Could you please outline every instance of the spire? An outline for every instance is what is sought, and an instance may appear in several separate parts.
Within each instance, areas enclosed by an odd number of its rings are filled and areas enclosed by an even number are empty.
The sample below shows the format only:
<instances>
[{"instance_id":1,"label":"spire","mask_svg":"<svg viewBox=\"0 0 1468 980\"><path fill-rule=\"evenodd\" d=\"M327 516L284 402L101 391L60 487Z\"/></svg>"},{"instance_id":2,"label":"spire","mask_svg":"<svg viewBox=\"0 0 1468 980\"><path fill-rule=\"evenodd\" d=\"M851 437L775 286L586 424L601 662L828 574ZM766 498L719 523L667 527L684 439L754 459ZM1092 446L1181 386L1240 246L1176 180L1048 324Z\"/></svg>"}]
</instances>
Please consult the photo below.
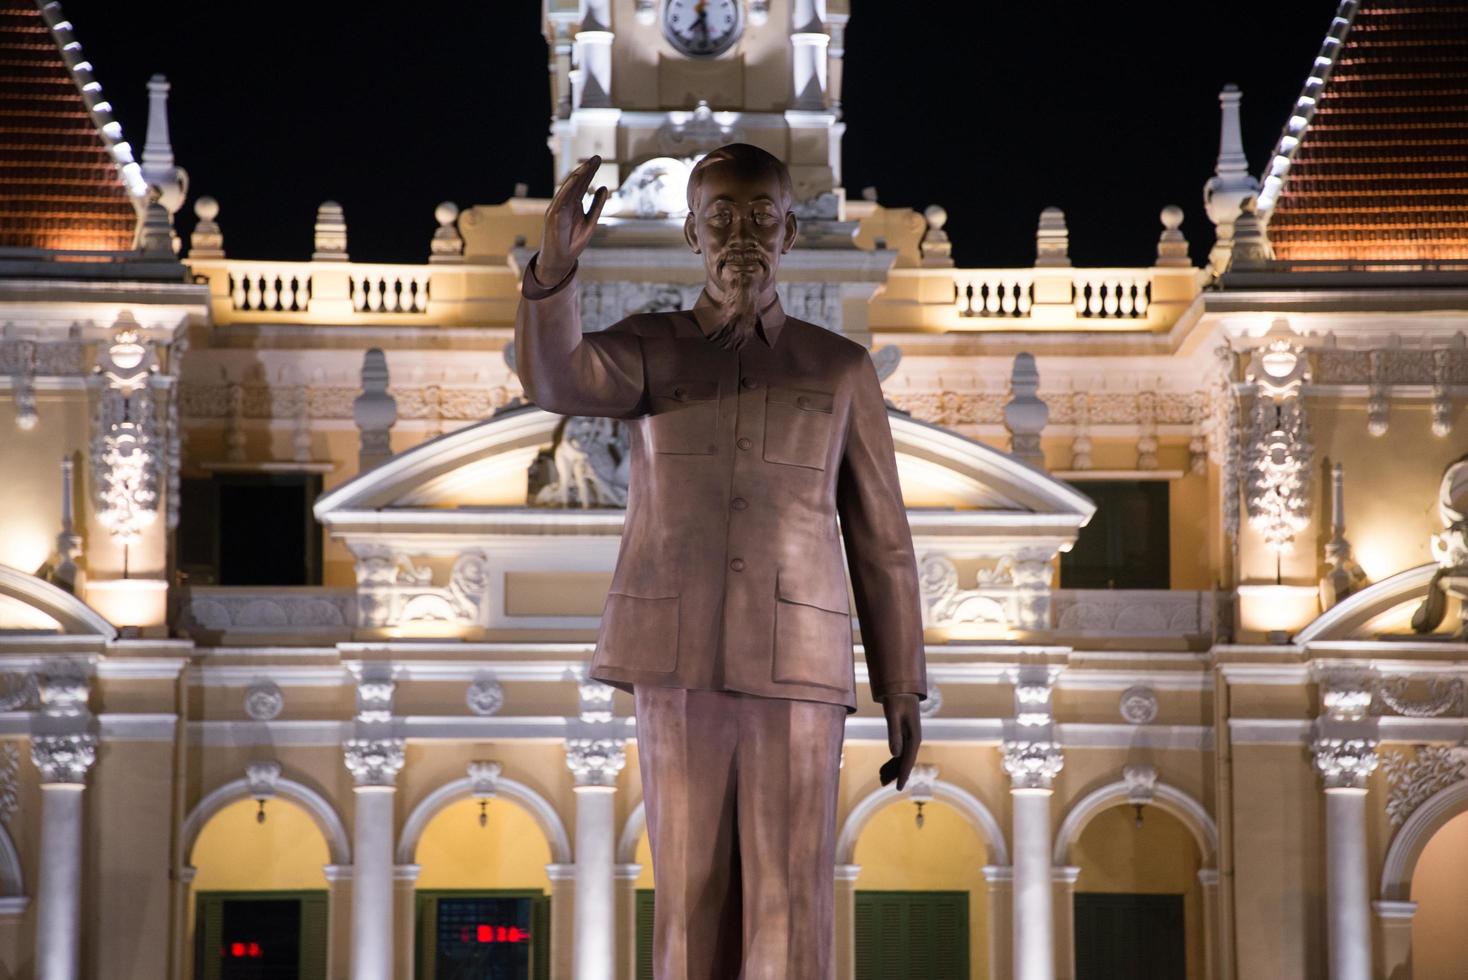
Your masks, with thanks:
<instances>
[{"instance_id":1,"label":"spire","mask_svg":"<svg viewBox=\"0 0 1468 980\"><path fill-rule=\"evenodd\" d=\"M1244 201L1258 193L1259 183L1249 172L1241 136L1240 109L1242 94L1237 85L1227 83L1219 93L1220 113L1219 151L1214 175L1204 185L1203 195L1206 211L1216 230L1216 239L1209 256L1209 265L1216 276L1227 269L1235 235L1235 225Z\"/></svg>"},{"instance_id":2,"label":"spire","mask_svg":"<svg viewBox=\"0 0 1468 980\"><path fill-rule=\"evenodd\" d=\"M1361 567L1353 560L1351 547L1345 535L1344 480L1343 464L1337 462L1331 467L1332 489L1332 537L1325 546L1325 559L1329 568L1320 579L1319 588L1322 609L1327 610L1368 584L1368 579Z\"/></svg>"},{"instance_id":3,"label":"spire","mask_svg":"<svg viewBox=\"0 0 1468 980\"><path fill-rule=\"evenodd\" d=\"M390 431L397 418L396 400L389 392L389 376L387 360L383 351L377 347L365 351L361 372L362 393L354 400L354 419L360 434L359 471L365 472L390 458L392 454L390 443Z\"/></svg>"},{"instance_id":4,"label":"spire","mask_svg":"<svg viewBox=\"0 0 1468 980\"><path fill-rule=\"evenodd\" d=\"M1048 405L1037 396L1039 376L1034 356L1023 351L1014 357L1011 381L1011 400L1005 405L1003 414L1005 427L1010 432L1010 453L1020 461L1042 470L1045 462L1041 444L1041 434L1048 420L1049 412Z\"/></svg>"},{"instance_id":5,"label":"spire","mask_svg":"<svg viewBox=\"0 0 1468 980\"><path fill-rule=\"evenodd\" d=\"M1063 211L1057 207L1047 207L1041 211L1037 231L1037 250L1036 267L1067 267L1071 265L1068 254L1068 229Z\"/></svg>"},{"instance_id":6,"label":"spire","mask_svg":"<svg viewBox=\"0 0 1468 980\"><path fill-rule=\"evenodd\" d=\"M330 260L347 261L347 227L342 206L334 201L326 201L319 206L314 227L314 250L312 256L312 260Z\"/></svg>"},{"instance_id":7,"label":"spire","mask_svg":"<svg viewBox=\"0 0 1468 980\"><path fill-rule=\"evenodd\" d=\"M158 187L161 193L161 201L171 220L181 208L187 195L188 174L176 164L170 137L168 114L168 95L171 85L163 74L155 74L148 80L149 109L145 142L141 160L141 174L147 185Z\"/></svg>"}]
</instances>

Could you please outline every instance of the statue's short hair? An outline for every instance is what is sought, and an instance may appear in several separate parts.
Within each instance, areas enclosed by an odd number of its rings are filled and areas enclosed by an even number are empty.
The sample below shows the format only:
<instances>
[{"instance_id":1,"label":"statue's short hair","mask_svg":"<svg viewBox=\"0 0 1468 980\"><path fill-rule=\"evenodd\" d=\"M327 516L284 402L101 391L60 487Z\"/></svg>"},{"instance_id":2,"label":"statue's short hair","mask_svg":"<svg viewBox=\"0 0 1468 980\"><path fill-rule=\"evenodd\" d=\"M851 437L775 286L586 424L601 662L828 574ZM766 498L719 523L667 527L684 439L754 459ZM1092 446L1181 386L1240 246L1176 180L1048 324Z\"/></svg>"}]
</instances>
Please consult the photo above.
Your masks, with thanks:
<instances>
[{"instance_id":1,"label":"statue's short hair","mask_svg":"<svg viewBox=\"0 0 1468 980\"><path fill-rule=\"evenodd\" d=\"M687 201L690 212L696 211L697 196L707 170L717 164L732 163L747 171L774 176L778 181L784 200L784 207L787 211L794 202L793 184L788 169L783 161L762 148L746 143L730 143L712 150L695 165L690 173L687 185Z\"/></svg>"}]
</instances>

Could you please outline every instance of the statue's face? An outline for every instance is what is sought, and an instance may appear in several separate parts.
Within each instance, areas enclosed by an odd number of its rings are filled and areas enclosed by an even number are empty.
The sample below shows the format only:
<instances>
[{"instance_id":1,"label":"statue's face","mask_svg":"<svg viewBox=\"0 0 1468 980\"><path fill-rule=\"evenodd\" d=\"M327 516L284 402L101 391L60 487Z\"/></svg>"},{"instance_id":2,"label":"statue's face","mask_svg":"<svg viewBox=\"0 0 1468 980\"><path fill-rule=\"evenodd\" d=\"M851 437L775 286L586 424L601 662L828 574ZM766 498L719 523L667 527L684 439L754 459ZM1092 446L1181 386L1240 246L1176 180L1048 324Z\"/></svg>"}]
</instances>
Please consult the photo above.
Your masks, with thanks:
<instances>
[{"instance_id":1,"label":"statue's face","mask_svg":"<svg viewBox=\"0 0 1468 980\"><path fill-rule=\"evenodd\" d=\"M759 171L750 173L730 161L710 166L703 174L697 193L696 207L685 221L685 235L691 248L703 256L706 272L706 286L714 300L722 300L726 294L748 290L765 301L773 294L780 257L794 245L797 224L777 175Z\"/></svg>"}]
</instances>

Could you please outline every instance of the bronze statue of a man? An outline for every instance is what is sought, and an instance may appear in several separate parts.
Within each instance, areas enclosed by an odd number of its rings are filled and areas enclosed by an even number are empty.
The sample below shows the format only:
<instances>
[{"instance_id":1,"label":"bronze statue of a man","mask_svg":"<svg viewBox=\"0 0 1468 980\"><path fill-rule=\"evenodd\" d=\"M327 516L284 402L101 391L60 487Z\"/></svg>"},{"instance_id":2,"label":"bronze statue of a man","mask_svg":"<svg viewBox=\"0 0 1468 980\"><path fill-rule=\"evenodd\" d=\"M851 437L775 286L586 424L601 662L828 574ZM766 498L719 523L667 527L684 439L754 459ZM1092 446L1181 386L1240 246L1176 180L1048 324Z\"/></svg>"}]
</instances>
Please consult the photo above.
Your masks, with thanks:
<instances>
[{"instance_id":1,"label":"bronze statue of a man","mask_svg":"<svg viewBox=\"0 0 1468 980\"><path fill-rule=\"evenodd\" d=\"M836 798L845 715L857 706L843 541L873 695L883 705L893 758L881 767L881 780L904 786L917 754L926 677L916 568L882 393L872 361L863 346L781 311L775 273L798 234L789 173L778 158L749 144L730 144L705 155L690 174L685 238L704 259L706 287L691 311L632 315L603 331L582 335L574 273L608 194L598 187L588 211L581 206L601 159L592 156L568 176L548 208L541 251L528 265L516 325L518 371L528 398L552 413L621 418L631 433L631 478L619 554L590 675L634 694L640 767L656 883L653 969L658 980L821 980L834 976L832 912Z\"/></svg>"}]
</instances>

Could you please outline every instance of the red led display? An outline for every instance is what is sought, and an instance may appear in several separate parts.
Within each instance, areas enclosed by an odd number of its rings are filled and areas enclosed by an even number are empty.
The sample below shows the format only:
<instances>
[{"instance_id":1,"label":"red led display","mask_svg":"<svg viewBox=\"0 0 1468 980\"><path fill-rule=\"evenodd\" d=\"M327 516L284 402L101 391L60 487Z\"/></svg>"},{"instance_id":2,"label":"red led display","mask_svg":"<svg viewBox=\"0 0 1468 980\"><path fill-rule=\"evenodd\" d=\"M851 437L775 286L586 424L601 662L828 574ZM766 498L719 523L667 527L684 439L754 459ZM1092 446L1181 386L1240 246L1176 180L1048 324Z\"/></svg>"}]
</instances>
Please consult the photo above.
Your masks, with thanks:
<instances>
[{"instance_id":1,"label":"red led display","mask_svg":"<svg viewBox=\"0 0 1468 980\"><path fill-rule=\"evenodd\" d=\"M465 926L460 928L460 942L467 944L472 943L486 944L491 943L528 943L530 939L530 932L516 925L499 925L479 924L473 927Z\"/></svg>"},{"instance_id":2,"label":"red led display","mask_svg":"<svg viewBox=\"0 0 1468 980\"><path fill-rule=\"evenodd\" d=\"M259 942L234 941L221 949L221 958L244 959L257 959L263 957L263 949Z\"/></svg>"}]
</instances>

